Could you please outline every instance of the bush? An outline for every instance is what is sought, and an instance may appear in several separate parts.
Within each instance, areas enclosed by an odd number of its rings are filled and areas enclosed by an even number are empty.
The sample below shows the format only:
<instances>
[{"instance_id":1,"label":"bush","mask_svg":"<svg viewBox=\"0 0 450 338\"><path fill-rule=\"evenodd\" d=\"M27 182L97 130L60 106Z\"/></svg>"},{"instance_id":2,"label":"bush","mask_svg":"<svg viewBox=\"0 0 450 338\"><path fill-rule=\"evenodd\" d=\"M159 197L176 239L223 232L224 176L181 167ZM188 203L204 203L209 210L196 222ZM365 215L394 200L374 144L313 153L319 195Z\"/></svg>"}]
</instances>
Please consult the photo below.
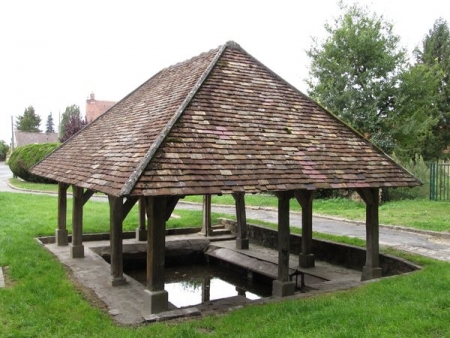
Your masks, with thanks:
<instances>
[{"instance_id":1,"label":"bush","mask_svg":"<svg viewBox=\"0 0 450 338\"><path fill-rule=\"evenodd\" d=\"M56 183L55 181L47 179L34 175L28 170L56 149L60 144L58 143L45 143L43 144L32 144L20 147L14 150L9 159L8 164L12 172L17 176L24 180L29 182L46 183Z\"/></svg>"},{"instance_id":2,"label":"bush","mask_svg":"<svg viewBox=\"0 0 450 338\"><path fill-rule=\"evenodd\" d=\"M0 143L0 161L4 161L5 160L7 155L9 151L9 146L4 142L6 141L1 140Z\"/></svg>"},{"instance_id":3,"label":"bush","mask_svg":"<svg viewBox=\"0 0 450 338\"><path fill-rule=\"evenodd\" d=\"M430 184L430 171L429 166L425 163L423 159L420 155L416 155L415 159L404 162L399 161L394 155L393 157L396 162L400 164L417 178L422 181L423 185L418 187L410 188L389 188L389 200L417 199L425 199L429 198Z\"/></svg>"}]
</instances>

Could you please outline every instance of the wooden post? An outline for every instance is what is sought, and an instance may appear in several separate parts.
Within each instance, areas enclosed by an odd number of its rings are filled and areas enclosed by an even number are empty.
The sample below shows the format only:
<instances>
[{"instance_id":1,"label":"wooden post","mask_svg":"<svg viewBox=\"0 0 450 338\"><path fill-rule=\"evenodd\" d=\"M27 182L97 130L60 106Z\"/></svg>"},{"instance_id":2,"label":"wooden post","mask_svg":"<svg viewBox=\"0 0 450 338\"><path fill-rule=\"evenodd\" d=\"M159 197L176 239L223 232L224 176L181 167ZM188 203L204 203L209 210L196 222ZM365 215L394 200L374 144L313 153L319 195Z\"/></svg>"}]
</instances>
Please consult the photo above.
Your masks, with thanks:
<instances>
[{"instance_id":1,"label":"wooden post","mask_svg":"<svg viewBox=\"0 0 450 338\"><path fill-rule=\"evenodd\" d=\"M297 200L301 206L302 210L302 241L301 252L299 255L299 266L304 268L315 267L315 258L312 252L312 208L314 193L314 191L310 190L301 190L295 192L295 196Z\"/></svg>"},{"instance_id":2,"label":"wooden post","mask_svg":"<svg viewBox=\"0 0 450 338\"><path fill-rule=\"evenodd\" d=\"M237 228L236 249L249 249L248 229L246 220L245 199L245 193L233 193L232 195L235 200L236 213L237 223Z\"/></svg>"},{"instance_id":3,"label":"wooden post","mask_svg":"<svg viewBox=\"0 0 450 338\"><path fill-rule=\"evenodd\" d=\"M147 281L145 293L145 309L152 314L168 310L168 293L164 289L165 278L164 274L165 262L165 219L167 203L167 198L158 196L156 197L149 197L147 200L147 214L149 222L147 232Z\"/></svg>"},{"instance_id":4,"label":"wooden post","mask_svg":"<svg viewBox=\"0 0 450 338\"><path fill-rule=\"evenodd\" d=\"M58 211L57 228L55 231L55 241L58 246L67 246L68 244L67 218L67 190L69 185L58 181Z\"/></svg>"},{"instance_id":5,"label":"wooden post","mask_svg":"<svg viewBox=\"0 0 450 338\"><path fill-rule=\"evenodd\" d=\"M382 273L379 262L379 188L365 188L363 189L358 189L357 191L366 204L366 262L363 268L361 280L367 280L379 278L381 277Z\"/></svg>"},{"instance_id":6,"label":"wooden post","mask_svg":"<svg viewBox=\"0 0 450 338\"><path fill-rule=\"evenodd\" d=\"M211 282L210 284L211 278L212 277L205 277L203 278L202 287L202 298L201 296L202 303L205 303L210 301L210 290Z\"/></svg>"},{"instance_id":7,"label":"wooden post","mask_svg":"<svg viewBox=\"0 0 450 338\"><path fill-rule=\"evenodd\" d=\"M84 247L82 243L82 237L83 215L83 188L73 185L73 199L72 222L72 240L71 249L70 253L72 258L84 258Z\"/></svg>"},{"instance_id":8,"label":"wooden post","mask_svg":"<svg viewBox=\"0 0 450 338\"><path fill-rule=\"evenodd\" d=\"M206 236L211 236L212 234L211 213L211 195L204 195L203 198L203 219L202 228L201 232Z\"/></svg>"},{"instance_id":9,"label":"wooden post","mask_svg":"<svg viewBox=\"0 0 450 338\"><path fill-rule=\"evenodd\" d=\"M289 209L290 192L279 192L277 198L278 196L278 279L273 281L272 296L282 297L295 294L295 282L289 281L289 266L290 244Z\"/></svg>"},{"instance_id":10,"label":"wooden post","mask_svg":"<svg viewBox=\"0 0 450 338\"><path fill-rule=\"evenodd\" d=\"M110 237L111 259L111 282L112 286L116 286L126 284L127 282L123 275L123 242L122 229L124 216L123 213L123 197L115 197L108 195L110 211Z\"/></svg>"},{"instance_id":11,"label":"wooden post","mask_svg":"<svg viewBox=\"0 0 450 338\"><path fill-rule=\"evenodd\" d=\"M146 198L144 197L140 197L139 200L139 225L137 229L136 230L136 240L139 241L144 241L147 239L146 224Z\"/></svg>"}]
</instances>

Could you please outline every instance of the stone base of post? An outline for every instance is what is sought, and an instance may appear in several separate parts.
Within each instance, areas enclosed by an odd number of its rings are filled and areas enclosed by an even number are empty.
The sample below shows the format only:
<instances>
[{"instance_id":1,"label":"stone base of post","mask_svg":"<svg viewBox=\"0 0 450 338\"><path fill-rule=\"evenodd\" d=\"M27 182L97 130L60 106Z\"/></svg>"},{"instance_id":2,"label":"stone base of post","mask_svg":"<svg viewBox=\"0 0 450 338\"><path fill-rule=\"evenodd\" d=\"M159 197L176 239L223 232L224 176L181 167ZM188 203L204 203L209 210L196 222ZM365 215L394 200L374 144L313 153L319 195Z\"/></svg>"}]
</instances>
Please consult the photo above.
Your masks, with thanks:
<instances>
[{"instance_id":1,"label":"stone base of post","mask_svg":"<svg viewBox=\"0 0 450 338\"><path fill-rule=\"evenodd\" d=\"M249 249L249 239L243 239L237 238L236 241L236 249L239 249L244 250Z\"/></svg>"},{"instance_id":2,"label":"stone base of post","mask_svg":"<svg viewBox=\"0 0 450 338\"><path fill-rule=\"evenodd\" d=\"M168 310L168 292L164 290L158 291L151 291L146 289L144 292L144 311L147 313L154 314L166 311Z\"/></svg>"},{"instance_id":3,"label":"stone base of post","mask_svg":"<svg viewBox=\"0 0 450 338\"><path fill-rule=\"evenodd\" d=\"M295 291L295 282L291 281L283 282L278 280L274 280L272 286L272 296L279 297L283 297L287 296L294 295Z\"/></svg>"},{"instance_id":4,"label":"stone base of post","mask_svg":"<svg viewBox=\"0 0 450 338\"><path fill-rule=\"evenodd\" d=\"M136 231L136 240L139 241L146 241L147 239L147 231L148 230L144 229L137 228Z\"/></svg>"},{"instance_id":5,"label":"stone base of post","mask_svg":"<svg viewBox=\"0 0 450 338\"><path fill-rule=\"evenodd\" d=\"M70 257L73 258L84 258L84 246L82 245L76 245L78 246L71 245L70 248Z\"/></svg>"},{"instance_id":6,"label":"stone base of post","mask_svg":"<svg viewBox=\"0 0 450 338\"><path fill-rule=\"evenodd\" d=\"M110 279L111 285L114 286L118 286L127 284L128 282L123 276L121 277L115 277L111 276Z\"/></svg>"},{"instance_id":7,"label":"stone base of post","mask_svg":"<svg viewBox=\"0 0 450 338\"><path fill-rule=\"evenodd\" d=\"M361 280L362 281L380 278L382 277L382 269L380 268L371 268L364 266L363 269L362 273Z\"/></svg>"},{"instance_id":8,"label":"stone base of post","mask_svg":"<svg viewBox=\"0 0 450 338\"><path fill-rule=\"evenodd\" d=\"M68 231L65 229L56 229L55 232L55 241L57 246L67 246L68 244Z\"/></svg>"},{"instance_id":9,"label":"stone base of post","mask_svg":"<svg viewBox=\"0 0 450 338\"><path fill-rule=\"evenodd\" d=\"M299 266L303 268L307 268L314 267L315 265L315 258L314 254L307 254L307 255L300 253L299 256Z\"/></svg>"}]
</instances>

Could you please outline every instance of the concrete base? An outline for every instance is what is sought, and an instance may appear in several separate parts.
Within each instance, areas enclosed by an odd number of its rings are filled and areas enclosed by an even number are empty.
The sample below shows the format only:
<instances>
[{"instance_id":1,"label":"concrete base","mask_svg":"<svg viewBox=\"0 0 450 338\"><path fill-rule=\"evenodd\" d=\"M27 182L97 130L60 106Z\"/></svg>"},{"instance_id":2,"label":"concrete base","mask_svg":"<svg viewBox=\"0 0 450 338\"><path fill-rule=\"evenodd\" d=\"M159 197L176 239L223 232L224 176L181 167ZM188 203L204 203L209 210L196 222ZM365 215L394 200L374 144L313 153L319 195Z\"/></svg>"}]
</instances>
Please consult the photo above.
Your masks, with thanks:
<instances>
[{"instance_id":1,"label":"concrete base","mask_svg":"<svg viewBox=\"0 0 450 338\"><path fill-rule=\"evenodd\" d=\"M136 240L139 241L146 241L147 239L147 231L148 230L144 229L137 228L136 231Z\"/></svg>"},{"instance_id":2,"label":"concrete base","mask_svg":"<svg viewBox=\"0 0 450 338\"><path fill-rule=\"evenodd\" d=\"M380 278L382 277L382 269L380 268L371 268L364 266L363 269L362 273L361 280L362 281Z\"/></svg>"},{"instance_id":3,"label":"concrete base","mask_svg":"<svg viewBox=\"0 0 450 338\"><path fill-rule=\"evenodd\" d=\"M237 238L236 241L236 249L246 250L249 249L249 239L243 239Z\"/></svg>"},{"instance_id":4,"label":"concrete base","mask_svg":"<svg viewBox=\"0 0 450 338\"><path fill-rule=\"evenodd\" d=\"M55 232L55 241L57 246L67 246L68 244L68 231L65 229L56 229Z\"/></svg>"},{"instance_id":5,"label":"concrete base","mask_svg":"<svg viewBox=\"0 0 450 338\"><path fill-rule=\"evenodd\" d=\"M123 277L116 277L112 276L110 277L111 285L113 286L117 286L124 285L128 283L126 279L122 276Z\"/></svg>"},{"instance_id":6,"label":"concrete base","mask_svg":"<svg viewBox=\"0 0 450 338\"><path fill-rule=\"evenodd\" d=\"M315 256L312 254L305 255L301 253L299 255L299 266L305 268L315 267Z\"/></svg>"},{"instance_id":7,"label":"concrete base","mask_svg":"<svg viewBox=\"0 0 450 338\"><path fill-rule=\"evenodd\" d=\"M144 311L147 313L154 314L166 311L168 310L168 292L164 290L160 291L151 291L147 289L144 292Z\"/></svg>"},{"instance_id":8,"label":"concrete base","mask_svg":"<svg viewBox=\"0 0 450 338\"><path fill-rule=\"evenodd\" d=\"M82 245L75 246L71 245L70 248L70 257L73 258L84 258L84 246Z\"/></svg>"},{"instance_id":9,"label":"concrete base","mask_svg":"<svg viewBox=\"0 0 450 338\"><path fill-rule=\"evenodd\" d=\"M295 282L287 281L289 282L282 282L278 280L274 280L273 282L272 289L272 296L277 297L283 297L287 296L294 295L295 291Z\"/></svg>"}]
</instances>

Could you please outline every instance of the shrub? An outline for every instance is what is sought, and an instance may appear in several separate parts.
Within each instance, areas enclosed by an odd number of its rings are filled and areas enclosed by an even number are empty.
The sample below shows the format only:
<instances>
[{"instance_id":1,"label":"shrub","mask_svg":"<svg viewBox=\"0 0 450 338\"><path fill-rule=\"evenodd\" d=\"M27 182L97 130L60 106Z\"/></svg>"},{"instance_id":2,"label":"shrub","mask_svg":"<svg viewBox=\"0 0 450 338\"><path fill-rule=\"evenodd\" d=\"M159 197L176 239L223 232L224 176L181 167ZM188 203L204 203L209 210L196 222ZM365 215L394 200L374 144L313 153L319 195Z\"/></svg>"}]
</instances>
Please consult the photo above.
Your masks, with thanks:
<instances>
[{"instance_id":1,"label":"shrub","mask_svg":"<svg viewBox=\"0 0 450 338\"><path fill-rule=\"evenodd\" d=\"M7 155L9 151L9 146L4 142L6 141L0 140L0 161L4 161L5 160Z\"/></svg>"},{"instance_id":2,"label":"shrub","mask_svg":"<svg viewBox=\"0 0 450 338\"><path fill-rule=\"evenodd\" d=\"M45 143L43 144L32 144L20 147L14 150L9 159L8 164L12 172L17 176L24 180L29 182L46 183L56 183L55 181L43 178L39 176L34 175L28 170L56 149L60 144L58 143Z\"/></svg>"}]
</instances>

